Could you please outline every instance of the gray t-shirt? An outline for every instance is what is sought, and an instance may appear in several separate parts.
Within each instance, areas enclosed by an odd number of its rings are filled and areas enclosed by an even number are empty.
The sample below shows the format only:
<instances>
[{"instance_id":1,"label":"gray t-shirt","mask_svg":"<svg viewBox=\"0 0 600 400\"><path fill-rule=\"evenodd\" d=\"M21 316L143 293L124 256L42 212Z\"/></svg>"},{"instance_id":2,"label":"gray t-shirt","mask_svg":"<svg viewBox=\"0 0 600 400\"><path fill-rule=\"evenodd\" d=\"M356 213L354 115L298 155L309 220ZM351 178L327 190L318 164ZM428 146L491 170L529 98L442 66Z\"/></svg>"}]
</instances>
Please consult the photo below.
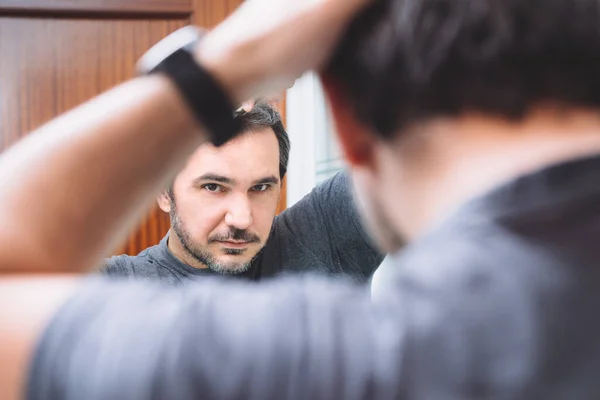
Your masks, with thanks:
<instances>
[{"instance_id":1,"label":"gray t-shirt","mask_svg":"<svg viewBox=\"0 0 600 400\"><path fill-rule=\"evenodd\" d=\"M308 272L326 275L345 275L361 282L366 282L384 258L375 248L363 229L358 212L354 204L351 188L351 182L347 174L340 173L318 186L300 201L275 218L271 234L264 248L249 270L234 276L253 280L257 280L284 272L289 273ZM176 258L169 250L167 245L168 235L157 245L146 249L136 256L121 255L110 258L103 269L104 274L115 277L125 276L158 280L173 284L183 283L197 277L217 274L210 270L193 268Z\"/></svg>"},{"instance_id":2,"label":"gray t-shirt","mask_svg":"<svg viewBox=\"0 0 600 400\"><path fill-rule=\"evenodd\" d=\"M175 288L157 283L121 282L97 279L82 288L54 317L38 345L29 379L28 398L32 400L176 399L181 400L204 399L314 399L420 399L424 400L487 399L600 400L600 265L600 157L560 165L514 181L464 206L391 260L397 267L374 301L370 301L366 288L323 279L301 278L272 279L260 284L209 278Z\"/></svg>"}]
</instances>

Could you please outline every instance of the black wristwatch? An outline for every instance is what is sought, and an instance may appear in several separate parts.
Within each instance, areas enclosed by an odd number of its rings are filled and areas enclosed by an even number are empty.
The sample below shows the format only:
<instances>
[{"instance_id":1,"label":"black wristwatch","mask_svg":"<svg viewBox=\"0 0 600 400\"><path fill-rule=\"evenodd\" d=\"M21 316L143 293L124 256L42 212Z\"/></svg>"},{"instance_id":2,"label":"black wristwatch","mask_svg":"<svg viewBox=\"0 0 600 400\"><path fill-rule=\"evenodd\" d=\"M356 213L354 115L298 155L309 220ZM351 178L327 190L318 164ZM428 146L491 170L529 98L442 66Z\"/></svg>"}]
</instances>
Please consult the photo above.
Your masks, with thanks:
<instances>
[{"instance_id":1,"label":"black wristwatch","mask_svg":"<svg viewBox=\"0 0 600 400\"><path fill-rule=\"evenodd\" d=\"M176 85L198 121L206 130L213 145L220 146L236 135L240 130L239 124L234 118L234 113L236 108L222 86L200 65L195 60L192 52L204 34L203 30L191 26L187 26L176 31L162 40L150 49L138 62L137 69L140 74L162 73L169 77Z\"/></svg>"}]
</instances>

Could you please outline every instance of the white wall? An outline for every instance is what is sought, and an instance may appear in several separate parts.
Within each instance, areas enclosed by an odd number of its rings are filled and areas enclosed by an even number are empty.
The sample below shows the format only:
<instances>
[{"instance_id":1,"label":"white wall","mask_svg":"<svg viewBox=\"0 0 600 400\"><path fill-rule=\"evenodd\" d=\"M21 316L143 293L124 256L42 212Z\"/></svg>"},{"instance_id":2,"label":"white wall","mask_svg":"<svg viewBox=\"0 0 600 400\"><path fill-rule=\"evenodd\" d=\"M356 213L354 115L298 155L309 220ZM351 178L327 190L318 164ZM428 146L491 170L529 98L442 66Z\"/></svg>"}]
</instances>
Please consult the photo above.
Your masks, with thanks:
<instances>
[{"instance_id":1,"label":"white wall","mask_svg":"<svg viewBox=\"0 0 600 400\"><path fill-rule=\"evenodd\" d=\"M300 199L316 185L334 174L343 167L343 161L333 133L327 106L321 86L318 79L314 73L305 74L287 93L286 106L287 128L291 142L291 150L288 170L287 193L287 205L291 206Z\"/></svg>"}]
</instances>

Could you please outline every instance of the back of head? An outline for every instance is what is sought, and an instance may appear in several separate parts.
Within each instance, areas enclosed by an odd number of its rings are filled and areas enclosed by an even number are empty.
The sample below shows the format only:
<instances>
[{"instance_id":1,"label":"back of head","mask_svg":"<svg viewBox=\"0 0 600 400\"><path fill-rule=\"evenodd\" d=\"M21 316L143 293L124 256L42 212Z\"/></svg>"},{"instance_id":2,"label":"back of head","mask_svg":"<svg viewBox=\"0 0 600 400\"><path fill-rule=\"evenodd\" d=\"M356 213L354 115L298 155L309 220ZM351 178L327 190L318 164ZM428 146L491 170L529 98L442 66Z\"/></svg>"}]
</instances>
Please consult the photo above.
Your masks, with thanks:
<instances>
[{"instance_id":1,"label":"back of head","mask_svg":"<svg viewBox=\"0 0 600 400\"><path fill-rule=\"evenodd\" d=\"M465 112L475 112L518 120L534 107L546 104L563 107L597 108L600 104L600 4L590 0L379 0L355 19L333 57L326 73L339 87L360 120L387 139L408 125L435 117L458 116Z\"/></svg>"}]
</instances>

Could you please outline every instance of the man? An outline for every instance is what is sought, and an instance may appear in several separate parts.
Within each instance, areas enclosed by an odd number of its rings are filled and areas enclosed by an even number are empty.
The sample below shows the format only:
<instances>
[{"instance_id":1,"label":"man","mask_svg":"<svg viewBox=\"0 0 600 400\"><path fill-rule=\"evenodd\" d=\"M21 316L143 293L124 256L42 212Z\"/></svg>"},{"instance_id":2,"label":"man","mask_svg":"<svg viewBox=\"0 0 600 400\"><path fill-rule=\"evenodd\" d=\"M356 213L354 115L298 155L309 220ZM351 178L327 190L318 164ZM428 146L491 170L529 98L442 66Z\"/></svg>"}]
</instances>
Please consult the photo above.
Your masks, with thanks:
<instances>
[{"instance_id":1,"label":"man","mask_svg":"<svg viewBox=\"0 0 600 400\"><path fill-rule=\"evenodd\" d=\"M228 274L253 280L269 277L281 272L316 272L329 275L340 274L365 282L381 262L382 256L374 249L362 228L360 218L354 206L348 177L341 173L319 186L301 201L275 218L275 214L281 191L281 183L287 169L290 143L278 112L265 101L259 101L247 110L237 112L235 118L241 124L243 134L219 148L209 144L202 145L188 160L186 166L177 176L170 188L158 197L158 204L164 212L169 213L172 227L169 234L156 246L146 249L134 257L124 255L111 258L103 270L107 275L155 279L174 284L186 282L195 277L218 274Z\"/></svg>"},{"instance_id":2,"label":"man","mask_svg":"<svg viewBox=\"0 0 600 400\"><path fill-rule=\"evenodd\" d=\"M596 1L538 0L384 0L369 4L353 0L249 3L207 37L197 49L197 60L212 72L236 101L257 95L310 68L320 68L328 62L324 78L339 137L373 232L384 250L394 250L402 235L413 242L393 259L396 269L376 303L370 302L364 289L319 279L284 279L257 285L207 280L181 288L94 280L73 293L74 280L5 280L0 290L2 309L2 376L14 377L0 385L6 393L25 375L18 367L34 354L28 384L30 398L242 398L447 399L470 398L521 399L599 399L600 327L597 317L600 300L597 238L600 233L600 140L600 104L598 6ZM146 198L161 182L145 169L177 160L186 145L202 140L192 127L194 119L170 81L156 77L123 87L41 132L0 161L2 183L2 265L18 270L48 270L59 261L69 268L94 262L133 200ZM70 167L86 167L103 177L104 190L82 193L75 210L57 203ZM143 134L155 146L135 157L140 169L118 174L132 156L124 152L113 156L118 165L96 166L81 156L106 152L114 142L132 144L141 139L140 124L151 129ZM118 116L93 118L119 97L145 93ZM66 238L52 240L51 229L62 227L56 213L68 219L68 237L85 249L64 244L55 255L46 251ZM124 181L135 182L126 203L110 201L110 192ZM75 218L93 206L108 220L100 228ZM67 296L70 300L53 316L34 353L32 346L45 320ZM41 177L24 167L57 159ZM166 132L178 132L179 146L159 149L168 142ZM328 57L343 32L343 39L333 57ZM145 118L165 106L165 115ZM61 133L73 122L76 134ZM24 194L28 207L17 203Z\"/></svg>"}]
</instances>

